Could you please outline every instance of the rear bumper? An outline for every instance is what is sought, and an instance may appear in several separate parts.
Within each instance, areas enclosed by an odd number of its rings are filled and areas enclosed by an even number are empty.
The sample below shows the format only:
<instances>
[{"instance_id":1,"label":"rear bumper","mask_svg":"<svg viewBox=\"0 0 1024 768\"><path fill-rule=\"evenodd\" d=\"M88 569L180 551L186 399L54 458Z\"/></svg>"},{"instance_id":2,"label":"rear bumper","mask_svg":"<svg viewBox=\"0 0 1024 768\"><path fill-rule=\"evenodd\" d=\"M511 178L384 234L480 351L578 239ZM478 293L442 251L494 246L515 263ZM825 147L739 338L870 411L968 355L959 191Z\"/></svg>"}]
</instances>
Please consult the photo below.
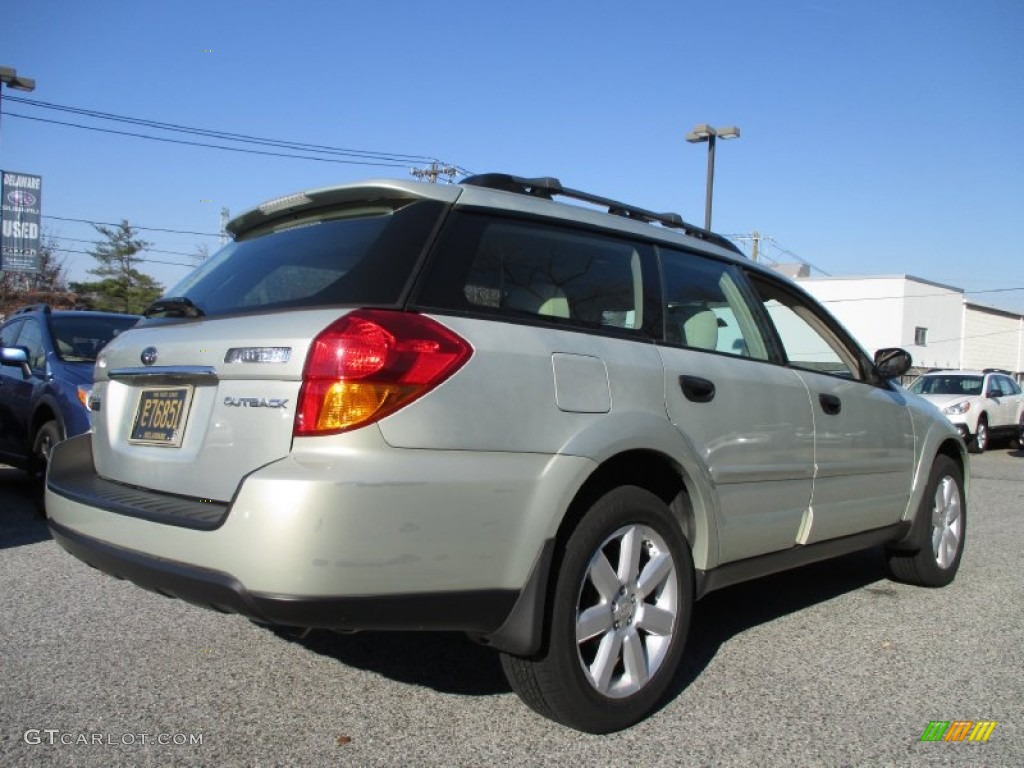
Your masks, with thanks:
<instances>
[{"instance_id":1,"label":"rear bumper","mask_svg":"<svg viewBox=\"0 0 1024 768\"><path fill-rule=\"evenodd\" d=\"M517 618L537 595L535 579L545 579L551 540L574 491L592 471L593 461L574 456L394 449L372 431L342 454L292 455L243 477L230 504L222 504L138 489L95 476L90 433L57 445L48 468L47 507L55 540L70 553L98 569L154 591L222 611L237 612L268 623L344 629L440 629L465 631L484 637L523 636Z\"/></svg>"},{"instance_id":2,"label":"rear bumper","mask_svg":"<svg viewBox=\"0 0 1024 768\"><path fill-rule=\"evenodd\" d=\"M238 613L269 624L353 630L456 630L488 634L500 628L520 596L517 590L489 590L401 595L305 598L249 592L237 579L226 573L151 556L96 540L51 521L50 528L56 542L74 556L100 571L164 595L225 613Z\"/></svg>"}]
</instances>

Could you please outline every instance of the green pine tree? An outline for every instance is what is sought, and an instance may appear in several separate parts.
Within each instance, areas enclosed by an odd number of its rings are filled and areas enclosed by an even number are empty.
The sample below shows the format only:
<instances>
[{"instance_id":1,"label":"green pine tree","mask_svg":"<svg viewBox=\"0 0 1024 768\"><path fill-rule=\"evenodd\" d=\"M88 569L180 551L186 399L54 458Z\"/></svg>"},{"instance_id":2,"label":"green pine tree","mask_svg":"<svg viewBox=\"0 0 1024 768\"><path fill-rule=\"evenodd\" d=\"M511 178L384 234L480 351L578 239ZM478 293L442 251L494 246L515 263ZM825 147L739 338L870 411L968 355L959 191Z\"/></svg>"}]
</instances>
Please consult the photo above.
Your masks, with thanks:
<instances>
[{"instance_id":1,"label":"green pine tree","mask_svg":"<svg viewBox=\"0 0 1024 768\"><path fill-rule=\"evenodd\" d=\"M87 271L99 279L91 282L71 283L71 289L97 310L101 310L139 314L163 293L163 286L151 277L139 271L136 266L140 261L139 254L152 244L141 239L125 219L117 227L93 226L106 239L97 242L90 254L99 262L98 266Z\"/></svg>"}]
</instances>

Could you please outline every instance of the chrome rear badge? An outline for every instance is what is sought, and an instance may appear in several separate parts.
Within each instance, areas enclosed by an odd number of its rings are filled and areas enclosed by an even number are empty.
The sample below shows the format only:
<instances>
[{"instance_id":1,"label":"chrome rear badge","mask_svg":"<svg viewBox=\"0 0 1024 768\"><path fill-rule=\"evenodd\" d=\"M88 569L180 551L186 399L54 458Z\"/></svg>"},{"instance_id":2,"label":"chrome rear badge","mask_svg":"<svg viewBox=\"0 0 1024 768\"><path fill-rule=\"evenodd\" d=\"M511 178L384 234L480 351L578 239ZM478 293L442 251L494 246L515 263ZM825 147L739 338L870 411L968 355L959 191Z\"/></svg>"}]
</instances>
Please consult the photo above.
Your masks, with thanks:
<instances>
[{"instance_id":1,"label":"chrome rear badge","mask_svg":"<svg viewBox=\"0 0 1024 768\"><path fill-rule=\"evenodd\" d=\"M291 347L242 347L228 349L224 359L224 363L285 363L290 360Z\"/></svg>"},{"instance_id":2,"label":"chrome rear badge","mask_svg":"<svg viewBox=\"0 0 1024 768\"><path fill-rule=\"evenodd\" d=\"M158 357L158 353L155 347L150 346L145 348L141 353L140 358L142 363L147 366L153 365L156 361Z\"/></svg>"},{"instance_id":3,"label":"chrome rear badge","mask_svg":"<svg viewBox=\"0 0 1024 768\"><path fill-rule=\"evenodd\" d=\"M285 408L289 400L276 398L248 397L232 397L228 396L223 399L223 404L228 407L265 408Z\"/></svg>"}]
</instances>

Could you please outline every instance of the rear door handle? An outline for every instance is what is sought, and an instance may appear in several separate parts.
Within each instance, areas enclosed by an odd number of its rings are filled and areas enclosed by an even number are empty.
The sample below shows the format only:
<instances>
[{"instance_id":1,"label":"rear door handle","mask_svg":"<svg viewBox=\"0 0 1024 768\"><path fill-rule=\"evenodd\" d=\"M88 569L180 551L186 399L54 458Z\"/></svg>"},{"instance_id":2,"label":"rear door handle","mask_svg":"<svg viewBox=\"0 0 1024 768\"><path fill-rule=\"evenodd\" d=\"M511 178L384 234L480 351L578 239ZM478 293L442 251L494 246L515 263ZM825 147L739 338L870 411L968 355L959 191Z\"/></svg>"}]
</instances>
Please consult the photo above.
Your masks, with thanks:
<instances>
[{"instance_id":1,"label":"rear door handle","mask_svg":"<svg viewBox=\"0 0 1024 768\"><path fill-rule=\"evenodd\" d=\"M841 410L841 400L836 396L829 394L819 394L819 401L825 413L831 415L838 415Z\"/></svg>"},{"instance_id":2,"label":"rear door handle","mask_svg":"<svg viewBox=\"0 0 1024 768\"><path fill-rule=\"evenodd\" d=\"M679 379L680 386L685 397L689 400L696 403L707 403L712 401L715 395L715 385L709 380L702 378L693 376L681 375Z\"/></svg>"}]
</instances>

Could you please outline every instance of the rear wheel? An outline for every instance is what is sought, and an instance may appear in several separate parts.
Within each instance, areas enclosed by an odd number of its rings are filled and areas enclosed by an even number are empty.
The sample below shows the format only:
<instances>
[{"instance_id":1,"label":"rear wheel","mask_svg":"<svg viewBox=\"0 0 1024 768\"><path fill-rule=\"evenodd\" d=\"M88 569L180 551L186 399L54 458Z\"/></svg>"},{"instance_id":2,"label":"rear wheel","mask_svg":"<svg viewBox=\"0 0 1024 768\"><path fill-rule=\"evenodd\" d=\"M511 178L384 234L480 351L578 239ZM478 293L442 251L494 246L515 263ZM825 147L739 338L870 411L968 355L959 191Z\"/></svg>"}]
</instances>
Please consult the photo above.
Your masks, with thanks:
<instances>
[{"instance_id":1,"label":"rear wheel","mask_svg":"<svg viewBox=\"0 0 1024 768\"><path fill-rule=\"evenodd\" d=\"M693 604L693 567L689 549L671 512L657 496L638 487L624 486L608 492L590 508L566 543L555 586L547 644L541 655L529 659L502 654L502 665L512 687L528 705L545 716L582 731L602 734L628 727L648 715L662 698L676 671L683 650Z\"/></svg>"},{"instance_id":2,"label":"rear wheel","mask_svg":"<svg viewBox=\"0 0 1024 768\"><path fill-rule=\"evenodd\" d=\"M939 587L947 585L954 579L962 557L966 527L966 505L964 499L962 472L957 464L947 456L941 455L936 458L913 526L910 544L917 546L916 552L893 551L888 554L889 573L895 580L926 587Z\"/></svg>"},{"instance_id":3,"label":"rear wheel","mask_svg":"<svg viewBox=\"0 0 1024 768\"><path fill-rule=\"evenodd\" d=\"M46 471L53 447L64 438L62 430L57 420L51 420L42 424L37 432L33 443L32 466L34 504L37 514L46 517L45 504L45 485Z\"/></svg>"},{"instance_id":4,"label":"rear wheel","mask_svg":"<svg viewBox=\"0 0 1024 768\"><path fill-rule=\"evenodd\" d=\"M988 448L988 427L986 419L983 417L979 419L974 437L969 445L969 450L973 453L981 454Z\"/></svg>"}]
</instances>

